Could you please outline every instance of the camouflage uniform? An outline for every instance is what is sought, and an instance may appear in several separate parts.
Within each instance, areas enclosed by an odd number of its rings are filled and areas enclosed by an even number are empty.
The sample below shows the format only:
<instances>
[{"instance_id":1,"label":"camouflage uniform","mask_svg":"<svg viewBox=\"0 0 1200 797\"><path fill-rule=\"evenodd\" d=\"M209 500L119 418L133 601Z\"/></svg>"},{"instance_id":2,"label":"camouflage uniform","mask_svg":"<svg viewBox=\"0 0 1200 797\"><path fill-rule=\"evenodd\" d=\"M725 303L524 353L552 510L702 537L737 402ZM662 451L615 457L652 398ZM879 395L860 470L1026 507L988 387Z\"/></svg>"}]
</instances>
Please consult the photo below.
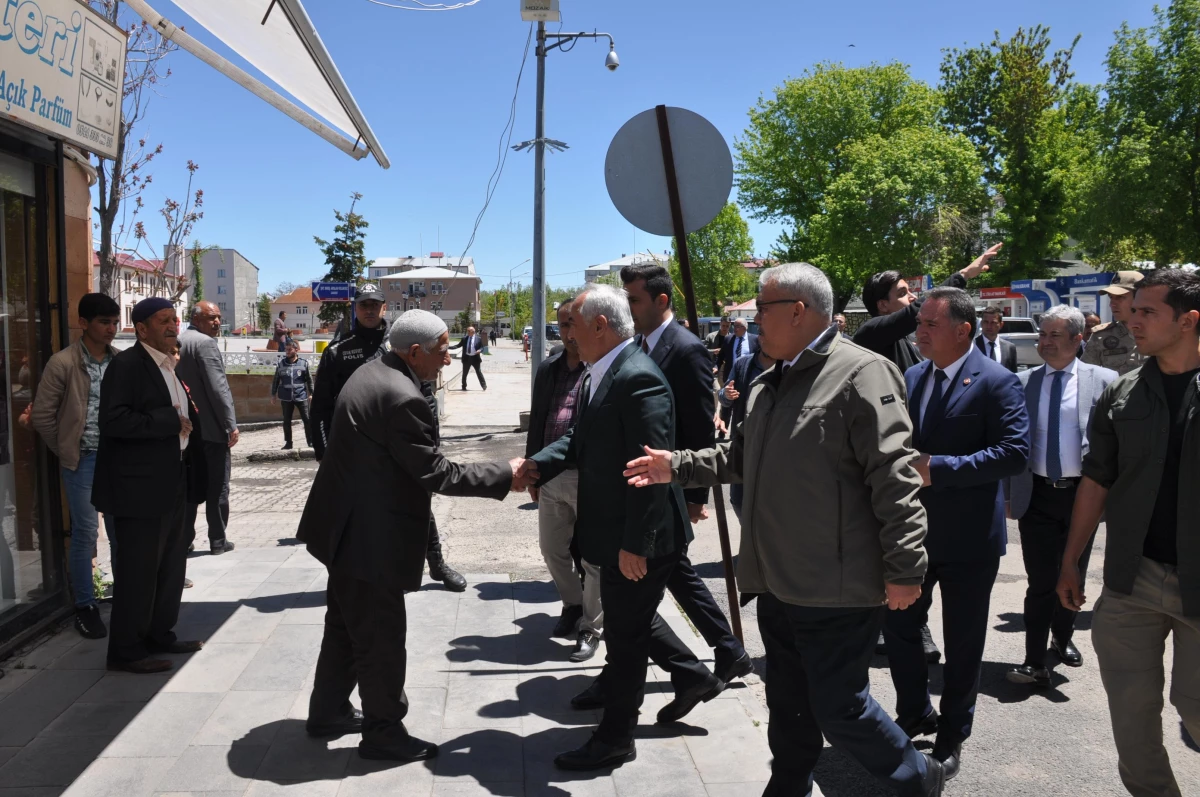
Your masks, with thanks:
<instances>
[{"instance_id":1,"label":"camouflage uniform","mask_svg":"<svg viewBox=\"0 0 1200 797\"><path fill-rule=\"evenodd\" d=\"M1117 321L1096 326L1085 348L1082 362L1111 369L1123 375L1141 366L1144 358L1137 351L1134 337L1124 322Z\"/></svg>"}]
</instances>

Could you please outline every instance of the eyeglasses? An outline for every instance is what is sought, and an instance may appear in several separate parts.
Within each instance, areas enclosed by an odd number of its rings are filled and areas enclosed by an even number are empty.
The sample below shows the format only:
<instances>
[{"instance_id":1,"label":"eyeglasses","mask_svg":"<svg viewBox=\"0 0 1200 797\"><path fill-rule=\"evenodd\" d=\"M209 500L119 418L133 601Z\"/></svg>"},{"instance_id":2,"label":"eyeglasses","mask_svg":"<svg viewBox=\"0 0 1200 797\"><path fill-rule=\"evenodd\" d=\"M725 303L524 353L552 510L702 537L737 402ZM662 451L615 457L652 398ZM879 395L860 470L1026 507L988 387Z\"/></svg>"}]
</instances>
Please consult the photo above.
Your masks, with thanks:
<instances>
[{"instance_id":1,"label":"eyeglasses","mask_svg":"<svg viewBox=\"0 0 1200 797\"><path fill-rule=\"evenodd\" d=\"M792 304L803 301L799 299L778 299L768 301L756 300L755 304L758 313L762 313L764 308L770 305L781 304Z\"/></svg>"}]
</instances>

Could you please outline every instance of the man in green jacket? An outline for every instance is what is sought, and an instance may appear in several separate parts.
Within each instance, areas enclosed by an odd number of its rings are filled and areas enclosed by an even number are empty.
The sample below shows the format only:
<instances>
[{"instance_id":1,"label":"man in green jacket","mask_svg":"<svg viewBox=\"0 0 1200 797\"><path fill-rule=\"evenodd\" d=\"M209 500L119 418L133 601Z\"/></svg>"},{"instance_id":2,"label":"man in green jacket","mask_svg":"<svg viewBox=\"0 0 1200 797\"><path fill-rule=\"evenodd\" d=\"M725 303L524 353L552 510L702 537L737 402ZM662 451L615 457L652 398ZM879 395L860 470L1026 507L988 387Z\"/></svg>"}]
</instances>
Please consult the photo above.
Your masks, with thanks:
<instances>
[{"instance_id":1,"label":"man in green jacket","mask_svg":"<svg viewBox=\"0 0 1200 797\"><path fill-rule=\"evenodd\" d=\"M1109 705L1120 776L1127 790L1136 797L1180 797L1163 741L1164 644L1168 635L1173 635L1172 701L1193 739L1200 739L1200 520L1200 296L1200 275L1163 267L1138 282L1128 326L1145 363L1112 383L1103 393L1093 412L1089 451L1084 461L1057 591L1064 607L1078 612L1086 601L1078 564L1091 533L1104 513L1107 526L1103 590L1093 612L1092 637Z\"/></svg>"},{"instance_id":2,"label":"man in green jacket","mask_svg":"<svg viewBox=\"0 0 1200 797\"><path fill-rule=\"evenodd\" d=\"M940 795L945 773L941 763L920 751L871 696L868 669L886 610L905 609L918 599L928 560L923 546L927 516L917 497L922 481L915 468L904 382L897 368L883 357L843 339L831 318L833 289L824 274L809 264L787 264L762 272L757 307L761 349L780 362L753 382L745 421L734 429L732 439L700 452L645 449L647 456L631 461L625 474L634 486L674 482L707 486L744 481L743 520L737 578L744 595L759 597L758 618L767 656L767 702L771 715L769 741L774 756L773 773L764 797L810 793L823 736L903 795Z\"/></svg>"}]
</instances>

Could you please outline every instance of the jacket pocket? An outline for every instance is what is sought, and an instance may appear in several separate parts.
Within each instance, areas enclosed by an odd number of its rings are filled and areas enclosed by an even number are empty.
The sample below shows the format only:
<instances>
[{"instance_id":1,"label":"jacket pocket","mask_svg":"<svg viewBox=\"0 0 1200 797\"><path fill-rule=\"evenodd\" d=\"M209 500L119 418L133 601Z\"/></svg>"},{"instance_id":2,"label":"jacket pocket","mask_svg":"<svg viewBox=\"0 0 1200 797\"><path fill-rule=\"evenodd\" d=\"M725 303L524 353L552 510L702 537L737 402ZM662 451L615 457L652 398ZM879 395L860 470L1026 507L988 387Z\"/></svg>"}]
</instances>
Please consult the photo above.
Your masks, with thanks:
<instances>
[{"instance_id":1,"label":"jacket pocket","mask_svg":"<svg viewBox=\"0 0 1200 797\"><path fill-rule=\"evenodd\" d=\"M1128 400L1113 407L1111 413L1114 432L1117 439L1119 459L1135 459L1147 456L1150 452L1151 442L1154 436L1150 415L1150 408L1144 401Z\"/></svg>"}]
</instances>

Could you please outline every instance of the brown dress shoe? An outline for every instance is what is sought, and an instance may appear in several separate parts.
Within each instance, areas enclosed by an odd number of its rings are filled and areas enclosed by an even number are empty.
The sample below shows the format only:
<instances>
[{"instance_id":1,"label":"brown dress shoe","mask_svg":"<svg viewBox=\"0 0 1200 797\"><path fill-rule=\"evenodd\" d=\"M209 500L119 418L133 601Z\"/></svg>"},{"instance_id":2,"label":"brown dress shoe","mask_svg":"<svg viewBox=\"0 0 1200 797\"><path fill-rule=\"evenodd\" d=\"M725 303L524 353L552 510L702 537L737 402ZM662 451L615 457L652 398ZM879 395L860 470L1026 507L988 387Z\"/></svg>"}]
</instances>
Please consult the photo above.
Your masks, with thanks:
<instances>
[{"instance_id":1,"label":"brown dress shoe","mask_svg":"<svg viewBox=\"0 0 1200 797\"><path fill-rule=\"evenodd\" d=\"M171 661L148 657L135 661L125 661L107 660L107 669L113 671L122 671L137 674L150 674L163 672L171 669L174 665Z\"/></svg>"}]
</instances>

